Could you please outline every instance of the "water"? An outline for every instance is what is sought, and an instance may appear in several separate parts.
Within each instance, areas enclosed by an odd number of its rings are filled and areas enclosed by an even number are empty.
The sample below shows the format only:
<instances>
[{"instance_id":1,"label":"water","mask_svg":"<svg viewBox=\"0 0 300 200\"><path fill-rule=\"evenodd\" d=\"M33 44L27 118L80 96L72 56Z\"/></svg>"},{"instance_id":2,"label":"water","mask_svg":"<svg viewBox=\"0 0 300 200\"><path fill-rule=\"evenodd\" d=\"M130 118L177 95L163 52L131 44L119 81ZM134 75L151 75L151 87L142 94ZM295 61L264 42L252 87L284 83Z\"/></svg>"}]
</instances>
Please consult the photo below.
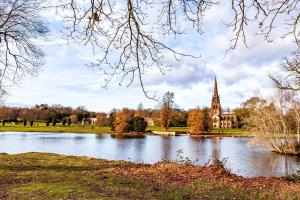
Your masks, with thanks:
<instances>
[{"instance_id":1,"label":"water","mask_svg":"<svg viewBox=\"0 0 300 200\"><path fill-rule=\"evenodd\" d=\"M300 169L300 158L293 156L288 156L272 152L268 149L250 145L249 143L250 139L246 138L217 137L209 138L197 138L186 136L169 137L155 136L147 136L141 139L113 139L110 135L82 134L58 133L0 133L0 152L15 154L29 152L44 152L80 156L86 156L114 160L123 160L136 162L153 163L163 160L174 160L178 159L177 153L182 150L183 154L181 156L187 157L191 160L196 161L196 165L204 165L213 157L221 160L226 159L225 166L234 173L245 177L268 176L283 176L295 173Z\"/></svg>"}]
</instances>

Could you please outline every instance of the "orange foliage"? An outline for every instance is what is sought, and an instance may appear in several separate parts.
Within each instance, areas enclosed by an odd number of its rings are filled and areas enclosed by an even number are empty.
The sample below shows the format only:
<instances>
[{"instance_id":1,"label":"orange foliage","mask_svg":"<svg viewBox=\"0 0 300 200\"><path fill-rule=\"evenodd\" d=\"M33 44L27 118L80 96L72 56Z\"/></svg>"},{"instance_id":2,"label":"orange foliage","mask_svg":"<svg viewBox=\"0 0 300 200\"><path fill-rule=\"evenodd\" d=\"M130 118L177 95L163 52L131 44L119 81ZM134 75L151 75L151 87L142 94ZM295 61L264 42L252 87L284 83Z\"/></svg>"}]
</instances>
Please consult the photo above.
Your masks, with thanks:
<instances>
[{"instance_id":1,"label":"orange foliage","mask_svg":"<svg viewBox=\"0 0 300 200\"><path fill-rule=\"evenodd\" d=\"M125 133L129 132L130 125L130 121L131 121L134 115L134 111L130 110L127 108L123 108L122 110L116 113L115 128L115 132L118 133Z\"/></svg>"},{"instance_id":2,"label":"orange foliage","mask_svg":"<svg viewBox=\"0 0 300 200\"><path fill-rule=\"evenodd\" d=\"M199 134L203 133L204 129L204 114L202 110L198 108L196 109L191 109L188 115L188 120L189 132L192 134Z\"/></svg>"}]
</instances>

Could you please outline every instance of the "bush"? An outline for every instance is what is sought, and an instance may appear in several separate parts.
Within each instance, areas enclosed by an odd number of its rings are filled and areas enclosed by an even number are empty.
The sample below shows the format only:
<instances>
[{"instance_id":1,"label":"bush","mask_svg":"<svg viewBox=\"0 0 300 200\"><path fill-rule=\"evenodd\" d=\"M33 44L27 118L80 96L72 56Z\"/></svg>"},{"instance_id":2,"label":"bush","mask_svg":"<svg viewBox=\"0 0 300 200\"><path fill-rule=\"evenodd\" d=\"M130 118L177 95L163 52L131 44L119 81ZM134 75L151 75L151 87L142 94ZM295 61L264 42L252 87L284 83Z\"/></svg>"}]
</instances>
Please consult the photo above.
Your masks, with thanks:
<instances>
[{"instance_id":1,"label":"bush","mask_svg":"<svg viewBox=\"0 0 300 200\"><path fill-rule=\"evenodd\" d=\"M65 126L66 122L66 119L63 119L62 121L62 125Z\"/></svg>"},{"instance_id":2,"label":"bush","mask_svg":"<svg viewBox=\"0 0 300 200\"><path fill-rule=\"evenodd\" d=\"M68 118L68 126L72 125L71 124L71 120L72 119Z\"/></svg>"},{"instance_id":3,"label":"bush","mask_svg":"<svg viewBox=\"0 0 300 200\"><path fill-rule=\"evenodd\" d=\"M23 126L26 126L27 124L27 120L23 120Z\"/></svg>"},{"instance_id":4,"label":"bush","mask_svg":"<svg viewBox=\"0 0 300 200\"><path fill-rule=\"evenodd\" d=\"M5 126L5 120L3 120L2 123L3 126Z\"/></svg>"},{"instance_id":5,"label":"bush","mask_svg":"<svg viewBox=\"0 0 300 200\"><path fill-rule=\"evenodd\" d=\"M33 121L31 120L30 122L30 126L33 126Z\"/></svg>"},{"instance_id":6,"label":"bush","mask_svg":"<svg viewBox=\"0 0 300 200\"><path fill-rule=\"evenodd\" d=\"M46 123L46 126L49 126L50 122L50 121L49 119Z\"/></svg>"},{"instance_id":7,"label":"bush","mask_svg":"<svg viewBox=\"0 0 300 200\"><path fill-rule=\"evenodd\" d=\"M52 126L56 126L57 121L55 120L57 119L53 119L52 122Z\"/></svg>"},{"instance_id":8,"label":"bush","mask_svg":"<svg viewBox=\"0 0 300 200\"><path fill-rule=\"evenodd\" d=\"M130 122L130 131L142 132L146 132L145 131L147 127L147 123L144 118L140 117L136 116L138 117L134 117Z\"/></svg>"}]
</instances>

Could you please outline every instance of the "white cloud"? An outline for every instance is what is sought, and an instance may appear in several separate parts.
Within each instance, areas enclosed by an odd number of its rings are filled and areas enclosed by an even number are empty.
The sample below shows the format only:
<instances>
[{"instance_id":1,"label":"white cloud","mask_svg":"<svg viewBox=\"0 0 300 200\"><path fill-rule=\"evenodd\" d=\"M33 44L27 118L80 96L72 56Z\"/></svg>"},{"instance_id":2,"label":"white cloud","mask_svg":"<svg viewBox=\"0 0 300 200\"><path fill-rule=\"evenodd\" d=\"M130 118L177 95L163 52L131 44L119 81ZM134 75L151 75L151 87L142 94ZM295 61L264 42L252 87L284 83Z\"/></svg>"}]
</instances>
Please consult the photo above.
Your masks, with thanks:
<instances>
[{"instance_id":1,"label":"white cloud","mask_svg":"<svg viewBox=\"0 0 300 200\"><path fill-rule=\"evenodd\" d=\"M175 101L181 107L187 109L199 106L210 106L214 76L217 74L222 104L225 107L235 107L240 105L245 99L257 94L258 89L263 94L269 95L272 91L272 84L267 76L269 73L278 72L281 57L288 54L292 49L293 45L290 38L283 39L276 37L274 43L267 43L260 38L249 36L249 44L254 46L248 49L241 45L235 50L231 51L225 56L226 50L229 46L232 33L224 23L229 21L231 16L226 9L220 11L218 7L210 10L204 18L209 23L203 27L206 31L203 35L192 33L181 35L176 38L165 38L166 43L178 50L196 55L201 55L201 59L193 59L183 56L178 63L167 52L165 56L173 68L164 76L155 68L147 69L144 78L145 88L151 93L156 91L159 96L168 91L173 91L175 95ZM38 77L28 77L18 86L12 90L6 102L11 102L29 105L44 103L69 105L74 107L82 105L92 110L99 111L108 111L113 108L129 107L134 108L141 102L147 107L154 107L157 103L146 98L137 83L128 88L118 86L118 81L114 80L107 90L101 87L104 83L104 74L97 69L91 70L84 65L93 61L101 55L99 51L93 52L90 46L86 46L71 44L67 45L65 40L61 39L61 35L58 29L61 27L61 17L54 17L56 13L52 12L48 14L49 24L52 29L52 34L47 41L38 41L44 48L47 55L47 63L42 69Z\"/></svg>"}]
</instances>

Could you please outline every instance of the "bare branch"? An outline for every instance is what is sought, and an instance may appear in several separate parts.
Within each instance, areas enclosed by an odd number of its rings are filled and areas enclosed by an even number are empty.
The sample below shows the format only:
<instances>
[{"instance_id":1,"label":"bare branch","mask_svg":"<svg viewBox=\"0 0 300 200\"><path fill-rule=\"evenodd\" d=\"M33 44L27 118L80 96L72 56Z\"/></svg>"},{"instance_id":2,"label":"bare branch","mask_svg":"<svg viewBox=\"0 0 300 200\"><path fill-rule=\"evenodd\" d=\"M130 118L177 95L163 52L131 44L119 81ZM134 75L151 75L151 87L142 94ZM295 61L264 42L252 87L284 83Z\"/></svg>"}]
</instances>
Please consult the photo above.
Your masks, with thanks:
<instances>
[{"instance_id":1,"label":"bare branch","mask_svg":"<svg viewBox=\"0 0 300 200\"><path fill-rule=\"evenodd\" d=\"M38 68L43 64L43 59L44 55L40 48L35 44L34 39L45 36L48 30L40 19L38 14L40 6L40 2L36 0L3 0L0 4L0 86L1 96L7 92L6 89L16 82L22 77L27 74L34 74L38 72Z\"/></svg>"}]
</instances>

